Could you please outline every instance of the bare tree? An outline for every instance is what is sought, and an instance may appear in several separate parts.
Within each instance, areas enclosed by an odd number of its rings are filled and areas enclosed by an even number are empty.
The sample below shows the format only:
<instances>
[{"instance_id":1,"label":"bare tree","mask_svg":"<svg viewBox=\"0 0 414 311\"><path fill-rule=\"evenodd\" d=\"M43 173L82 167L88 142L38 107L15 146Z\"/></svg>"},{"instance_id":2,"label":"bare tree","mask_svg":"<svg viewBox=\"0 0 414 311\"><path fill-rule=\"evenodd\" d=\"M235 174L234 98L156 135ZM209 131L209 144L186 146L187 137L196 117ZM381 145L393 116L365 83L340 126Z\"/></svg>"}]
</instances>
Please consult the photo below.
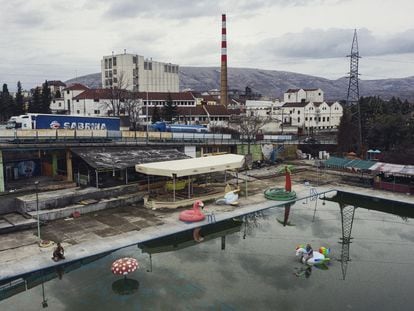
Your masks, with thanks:
<instances>
[{"instance_id":1,"label":"bare tree","mask_svg":"<svg viewBox=\"0 0 414 311\"><path fill-rule=\"evenodd\" d=\"M123 108L125 110L125 114L128 115L129 120L131 126L133 130L136 130L140 121L139 118L143 113L142 108L143 110L143 104L142 99L138 97L138 92L126 92L126 95L124 99Z\"/></svg>"},{"instance_id":2,"label":"bare tree","mask_svg":"<svg viewBox=\"0 0 414 311\"><path fill-rule=\"evenodd\" d=\"M233 115L230 119L229 124L235 126L239 131L241 135L242 140L246 140L248 147L248 154L252 153L251 152L251 143L256 140L256 136L264 125L272 121L270 117L264 117L257 114L253 112L245 115Z\"/></svg>"},{"instance_id":3,"label":"bare tree","mask_svg":"<svg viewBox=\"0 0 414 311\"><path fill-rule=\"evenodd\" d=\"M111 87L106 94L108 98L102 103L103 107L108 111L108 115L116 116L120 116L121 114L125 112L124 103L128 93L127 89L129 86L129 81L121 71L118 76L113 78L114 82L116 85Z\"/></svg>"}]
</instances>

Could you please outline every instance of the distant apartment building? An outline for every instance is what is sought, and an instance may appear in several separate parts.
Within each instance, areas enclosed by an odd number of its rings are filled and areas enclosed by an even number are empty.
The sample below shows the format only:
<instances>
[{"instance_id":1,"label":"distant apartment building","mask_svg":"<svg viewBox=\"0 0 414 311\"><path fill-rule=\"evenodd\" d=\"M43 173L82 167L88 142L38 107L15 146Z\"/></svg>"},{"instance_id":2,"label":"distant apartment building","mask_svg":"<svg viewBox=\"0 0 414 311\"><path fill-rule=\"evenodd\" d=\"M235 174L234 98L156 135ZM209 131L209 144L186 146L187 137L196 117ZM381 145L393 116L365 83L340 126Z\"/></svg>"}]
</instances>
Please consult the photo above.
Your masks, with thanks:
<instances>
[{"instance_id":1,"label":"distant apartment building","mask_svg":"<svg viewBox=\"0 0 414 311\"><path fill-rule=\"evenodd\" d=\"M51 94L53 98L56 97L58 90L61 95L62 96L63 89L66 88L66 84L63 82L59 80L50 80L48 81L47 82L49 89L50 87Z\"/></svg>"},{"instance_id":2,"label":"distant apartment building","mask_svg":"<svg viewBox=\"0 0 414 311\"><path fill-rule=\"evenodd\" d=\"M287 103L308 102L323 102L324 100L324 94L322 90L318 88L314 88L316 89L291 89L287 90L284 94L284 102Z\"/></svg>"},{"instance_id":3,"label":"distant apartment building","mask_svg":"<svg viewBox=\"0 0 414 311\"><path fill-rule=\"evenodd\" d=\"M147 59L140 55L123 53L116 55L104 56L101 62L101 76L103 88L115 88L124 89L132 91L145 92L179 92L179 66L175 64L154 61L151 59Z\"/></svg>"},{"instance_id":4,"label":"distant apartment building","mask_svg":"<svg viewBox=\"0 0 414 311\"><path fill-rule=\"evenodd\" d=\"M75 83L61 90L61 98L53 98L51 102L50 108L52 113L63 114L74 114L75 109L74 104L74 97L89 89L89 88L84 85L79 83Z\"/></svg>"}]
</instances>

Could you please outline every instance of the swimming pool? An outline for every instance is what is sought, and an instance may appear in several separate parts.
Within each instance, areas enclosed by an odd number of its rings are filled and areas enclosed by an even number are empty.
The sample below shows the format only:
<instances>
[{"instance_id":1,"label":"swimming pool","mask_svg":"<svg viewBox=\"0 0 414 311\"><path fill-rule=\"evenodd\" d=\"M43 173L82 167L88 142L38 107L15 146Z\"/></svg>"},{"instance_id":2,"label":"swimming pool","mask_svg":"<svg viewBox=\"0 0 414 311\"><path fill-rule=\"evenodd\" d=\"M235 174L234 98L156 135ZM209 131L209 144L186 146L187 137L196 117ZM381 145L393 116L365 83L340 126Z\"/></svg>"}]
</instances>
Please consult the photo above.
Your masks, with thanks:
<instances>
[{"instance_id":1,"label":"swimming pool","mask_svg":"<svg viewBox=\"0 0 414 311\"><path fill-rule=\"evenodd\" d=\"M0 301L0 310L42 310L43 293L49 310L262 310L411 310L414 303L414 259L414 229L411 211L403 213L414 206L405 206L393 214L375 209L383 202L375 201L368 209L331 201L309 199L296 202L291 206L273 208L237 219L200 228L204 240L200 243L193 241L193 232L167 237L139 247L130 247L99 258L93 258L58 278L56 271L46 275L52 279L39 285L21 293ZM140 262L140 269L128 276L139 281L139 290L130 295L122 295L112 290L112 283L121 278L110 274L111 262L123 256L133 256ZM316 249L322 246L331 248L331 262L323 267L306 269L295 256L295 246L309 242ZM349 204L348 198L340 198Z\"/></svg>"}]
</instances>

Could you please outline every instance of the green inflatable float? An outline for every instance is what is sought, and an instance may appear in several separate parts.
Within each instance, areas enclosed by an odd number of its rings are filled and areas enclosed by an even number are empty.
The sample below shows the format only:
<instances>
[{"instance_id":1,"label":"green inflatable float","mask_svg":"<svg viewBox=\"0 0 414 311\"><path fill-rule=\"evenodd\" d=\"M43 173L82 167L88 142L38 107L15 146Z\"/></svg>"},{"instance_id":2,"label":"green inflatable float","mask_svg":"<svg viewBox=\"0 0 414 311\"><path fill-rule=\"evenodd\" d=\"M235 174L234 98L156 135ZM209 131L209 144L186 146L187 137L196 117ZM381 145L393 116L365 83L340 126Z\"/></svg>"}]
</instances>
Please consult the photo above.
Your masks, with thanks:
<instances>
[{"instance_id":1,"label":"green inflatable float","mask_svg":"<svg viewBox=\"0 0 414 311\"><path fill-rule=\"evenodd\" d=\"M275 188L270 188L264 191L264 195L266 199L280 201L287 201L292 200L296 198L296 194L295 191L292 191L292 186L290 174L291 174L291 169L292 167L285 166L284 171L285 169L285 189L281 188L273 187Z\"/></svg>"}]
</instances>

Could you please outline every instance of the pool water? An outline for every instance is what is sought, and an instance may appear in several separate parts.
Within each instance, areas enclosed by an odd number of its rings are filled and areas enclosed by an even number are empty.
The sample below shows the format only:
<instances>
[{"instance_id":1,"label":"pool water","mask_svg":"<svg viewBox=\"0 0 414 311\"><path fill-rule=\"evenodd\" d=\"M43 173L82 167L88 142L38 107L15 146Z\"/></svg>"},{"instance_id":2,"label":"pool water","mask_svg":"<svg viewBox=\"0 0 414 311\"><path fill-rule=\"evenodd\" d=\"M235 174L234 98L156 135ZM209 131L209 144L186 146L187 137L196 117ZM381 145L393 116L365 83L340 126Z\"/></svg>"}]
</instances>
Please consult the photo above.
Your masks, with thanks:
<instances>
[{"instance_id":1,"label":"pool water","mask_svg":"<svg viewBox=\"0 0 414 311\"><path fill-rule=\"evenodd\" d=\"M42 301L46 301L49 310L412 310L414 303L414 227L412 218L375 210L375 206L370 209L348 206L335 202L318 199L299 201L289 207L277 207L214 226L201 228L200 233L205 239L201 242L195 242L190 232L118 251L96 260L44 283L29 290L0 301L0 310L42 310ZM132 256L140 262L140 268L127 277L139 281L139 289L128 296L113 290L112 284L123 277L113 275L110 270L112 262L123 256ZM331 249L329 264L309 269L295 256L295 246L310 242L314 249L324 246Z\"/></svg>"}]
</instances>

